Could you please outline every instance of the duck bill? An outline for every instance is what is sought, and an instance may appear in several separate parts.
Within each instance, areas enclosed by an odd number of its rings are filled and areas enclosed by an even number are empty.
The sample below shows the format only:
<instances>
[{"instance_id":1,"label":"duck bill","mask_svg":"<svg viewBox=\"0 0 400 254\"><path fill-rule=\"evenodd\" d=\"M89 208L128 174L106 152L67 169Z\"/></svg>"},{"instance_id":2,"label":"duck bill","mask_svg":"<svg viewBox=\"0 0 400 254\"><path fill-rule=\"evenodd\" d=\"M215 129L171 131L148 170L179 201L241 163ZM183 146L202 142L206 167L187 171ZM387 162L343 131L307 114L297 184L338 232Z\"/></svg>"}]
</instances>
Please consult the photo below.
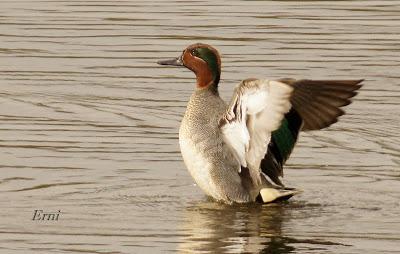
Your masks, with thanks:
<instances>
[{"instance_id":1,"label":"duck bill","mask_svg":"<svg viewBox=\"0 0 400 254\"><path fill-rule=\"evenodd\" d=\"M181 57L176 58L167 60L161 60L157 62L159 65L163 65L178 66L183 66L183 61L182 63Z\"/></svg>"}]
</instances>

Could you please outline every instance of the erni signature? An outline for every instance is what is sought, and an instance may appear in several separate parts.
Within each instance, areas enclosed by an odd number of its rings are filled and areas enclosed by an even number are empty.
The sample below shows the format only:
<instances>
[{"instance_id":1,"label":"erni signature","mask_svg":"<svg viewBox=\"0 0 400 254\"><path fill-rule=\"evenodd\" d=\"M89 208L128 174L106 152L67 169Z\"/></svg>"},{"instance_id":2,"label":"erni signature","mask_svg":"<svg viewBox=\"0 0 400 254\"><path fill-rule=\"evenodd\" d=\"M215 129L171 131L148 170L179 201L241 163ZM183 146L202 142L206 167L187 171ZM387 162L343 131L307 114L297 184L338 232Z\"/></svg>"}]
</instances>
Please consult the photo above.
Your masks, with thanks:
<instances>
[{"instance_id":1,"label":"erni signature","mask_svg":"<svg viewBox=\"0 0 400 254\"><path fill-rule=\"evenodd\" d=\"M59 210L56 212L44 212L43 210L35 209L34 212L32 220L37 221L46 221L44 220L51 221L58 221L61 213L61 211Z\"/></svg>"}]
</instances>

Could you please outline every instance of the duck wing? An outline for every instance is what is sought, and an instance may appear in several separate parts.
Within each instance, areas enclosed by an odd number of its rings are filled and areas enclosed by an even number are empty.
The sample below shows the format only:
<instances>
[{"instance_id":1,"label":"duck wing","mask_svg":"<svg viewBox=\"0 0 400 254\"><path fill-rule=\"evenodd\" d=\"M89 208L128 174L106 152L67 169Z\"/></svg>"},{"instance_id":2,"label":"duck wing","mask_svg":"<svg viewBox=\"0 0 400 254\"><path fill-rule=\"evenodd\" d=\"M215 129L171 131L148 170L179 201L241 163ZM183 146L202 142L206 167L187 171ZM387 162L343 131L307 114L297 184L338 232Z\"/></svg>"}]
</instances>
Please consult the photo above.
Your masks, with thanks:
<instances>
[{"instance_id":1,"label":"duck wing","mask_svg":"<svg viewBox=\"0 0 400 254\"><path fill-rule=\"evenodd\" d=\"M220 127L225 141L231 148L236 157L243 167L249 168L253 179L260 181L260 171L265 174L276 184L283 186L279 178L283 175L283 165L289 157L297 140L300 130L318 130L329 126L337 121L339 116L343 115L344 111L340 107L350 104L350 98L356 95L356 91L361 87L362 80L343 80L339 81L321 80L305 80L283 79L277 81L257 80L244 80L236 89L232 100L225 115L221 118Z\"/></svg>"},{"instance_id":2,"label":"duck wing","mask_svg":"<svg viewBox=\"0 0 400 254\"><path fill-rule=\"evenodd\" d=\"M354 97L357 93L356 91L363 85L359 84L364 80L307 80L281 79L279 81L289 85L294 88L294 90L290 101L293 107L299 114L303 120L304 125L303 125L302 130L306 131L311 130L318 130L329 126L338 121L338 117L346 113L340 108L351 103L350 98Z\"/></svg>"},{"instance_id":3,"label":"duck wing","mask_svg":"<svg viewBox=\"0 0 400 254\"><path fill-rule=\"evenodd\" d=\"M307 80L281 79L279 81L287 84L294 88L290 101L292 105L291 109L285 116L280 127L272 133L271 141L268 145L268 150L261 162L260 168L274 183L283 186L279 177L283 177L283 165L289 157L296 143L300 131L319 130L327 127L338 121L338 117L346 113L340 108L351 103L351 98L355 96L363 80Z\"/></svg>"},{"instance_id":4,"label":"duck wing","mask_svg":"<svg viewBox=\"0 0 400 254\"><path fill-rule=\"evenodd\" d=\"M242 167L248 168L252 180L259 184L261 183L260 166L261 161L267 151L268 144L271 139L271 133L279 128L285 114L291 109L290 98L294 89L290 85L277 81L273 81L253 79L243 80L235 90L233 97L228 107L227 111L222 117L219 124L223 137ZM241 168L237 169L240 173Z\"/></svg>"}]
</instances>

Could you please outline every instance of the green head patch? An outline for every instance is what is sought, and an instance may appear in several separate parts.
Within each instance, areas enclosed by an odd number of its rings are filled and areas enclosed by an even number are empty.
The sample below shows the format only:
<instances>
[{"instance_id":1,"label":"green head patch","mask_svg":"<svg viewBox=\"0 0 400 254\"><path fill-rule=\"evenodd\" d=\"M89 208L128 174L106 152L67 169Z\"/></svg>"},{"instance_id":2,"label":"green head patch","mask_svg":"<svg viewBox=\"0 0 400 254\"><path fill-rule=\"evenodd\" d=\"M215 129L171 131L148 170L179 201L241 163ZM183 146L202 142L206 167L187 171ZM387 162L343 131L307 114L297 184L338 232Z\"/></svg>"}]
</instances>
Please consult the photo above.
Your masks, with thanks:
<instances>
[{"instance_id":1,"label":"green head patch","mask_svg":"<svg viewBox=\"0 0 400 254\"><path fill-rule=\"evenodd\" d=\"M204 47L201 47L193 49L192 54L193 55L204 60L208 65L212 73L215 84L216 83L217 85L220 79L220 69L218 57L215 52L208 48Z\"/></svg>"}]
</instances>

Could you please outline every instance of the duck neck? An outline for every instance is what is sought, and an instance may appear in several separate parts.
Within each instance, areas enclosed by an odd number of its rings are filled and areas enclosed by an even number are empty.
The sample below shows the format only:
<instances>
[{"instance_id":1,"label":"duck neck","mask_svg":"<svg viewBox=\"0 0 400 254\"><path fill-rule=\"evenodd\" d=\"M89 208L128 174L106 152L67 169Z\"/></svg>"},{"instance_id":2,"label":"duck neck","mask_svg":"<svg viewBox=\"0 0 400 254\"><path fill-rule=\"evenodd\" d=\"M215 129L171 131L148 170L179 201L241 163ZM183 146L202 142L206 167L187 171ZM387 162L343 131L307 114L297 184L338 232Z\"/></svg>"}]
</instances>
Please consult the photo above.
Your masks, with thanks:
<instances>
[{"instance_id":1,"label":"duck neck","mask_svg":"<svg viewBox=\"0 0 400 254\"><path fill-rule=\"evenodd\" d=\"M198 69L195 73L196 74L197 84L197 88L200 89L209 88L213 88L217 90L220 78L220 72L218 68L213 69L212 67L208 66L207 67Z\"/></svg>"}]
</instances>

